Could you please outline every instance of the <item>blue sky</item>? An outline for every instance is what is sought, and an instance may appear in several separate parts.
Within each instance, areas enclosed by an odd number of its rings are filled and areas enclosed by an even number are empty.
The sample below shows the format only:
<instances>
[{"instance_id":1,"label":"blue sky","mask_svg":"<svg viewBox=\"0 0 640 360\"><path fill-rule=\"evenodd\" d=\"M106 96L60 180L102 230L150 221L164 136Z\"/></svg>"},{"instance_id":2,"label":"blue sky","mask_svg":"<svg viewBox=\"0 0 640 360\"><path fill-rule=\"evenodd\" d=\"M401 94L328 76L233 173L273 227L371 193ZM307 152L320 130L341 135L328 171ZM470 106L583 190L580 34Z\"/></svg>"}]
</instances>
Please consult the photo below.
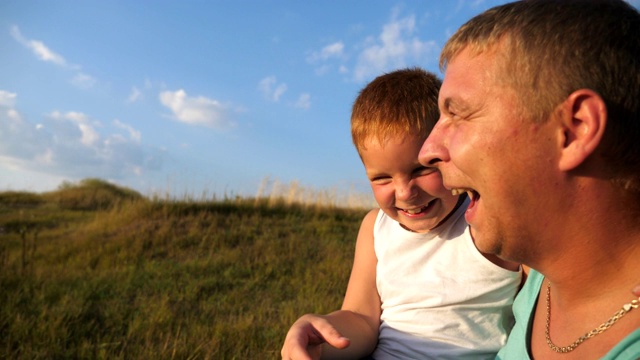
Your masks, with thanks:
<instances>
[{"instance_id":1,"label":"blue sky","mask_svg":"<svg viewBox=\"0 0 640 360\"><path fill-rule=\"evenodd\" d=\"M0 0L0 190L48 191L57 188L63 180L74 182L84 178L102 178L147 194L162 192L178 196L185 194L218 194L252 196L266 179L318 190L369 191L364 171L351 142L349 131L350 108L358 91L370 80L384 72L407 66L420 66L440 75L437 65L438 54L447 37L472 16L503 1L277 1L156 1L104 0L70 1Z\"/></svg>"}]
</instances>

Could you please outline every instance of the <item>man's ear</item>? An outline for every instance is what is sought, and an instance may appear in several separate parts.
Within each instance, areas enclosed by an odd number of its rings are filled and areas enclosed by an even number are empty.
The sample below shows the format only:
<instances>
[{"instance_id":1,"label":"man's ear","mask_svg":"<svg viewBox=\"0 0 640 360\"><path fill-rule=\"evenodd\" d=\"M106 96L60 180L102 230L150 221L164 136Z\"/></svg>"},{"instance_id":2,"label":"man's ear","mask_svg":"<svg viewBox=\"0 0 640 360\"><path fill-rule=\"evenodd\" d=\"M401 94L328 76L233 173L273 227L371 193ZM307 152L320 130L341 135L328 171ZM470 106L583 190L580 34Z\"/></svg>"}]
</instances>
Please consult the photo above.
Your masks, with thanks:
<instances>
[{"instance_id":1,"label":"man's ear","mask_svg":"<svg viewBox=\"0 0 640 360\"><path fill-rule=\"evenodd\" d=\"M587 89L581 89L575 91L569 95L565 101L560 105L562 108L560 113L563 131L564 142L559 165L561 170L567 171L574 169L582 164L595 150L600 143L605 130L607 119L607 113L606 106L603 99L594 91Z\"/></svg>"}]
</instances>

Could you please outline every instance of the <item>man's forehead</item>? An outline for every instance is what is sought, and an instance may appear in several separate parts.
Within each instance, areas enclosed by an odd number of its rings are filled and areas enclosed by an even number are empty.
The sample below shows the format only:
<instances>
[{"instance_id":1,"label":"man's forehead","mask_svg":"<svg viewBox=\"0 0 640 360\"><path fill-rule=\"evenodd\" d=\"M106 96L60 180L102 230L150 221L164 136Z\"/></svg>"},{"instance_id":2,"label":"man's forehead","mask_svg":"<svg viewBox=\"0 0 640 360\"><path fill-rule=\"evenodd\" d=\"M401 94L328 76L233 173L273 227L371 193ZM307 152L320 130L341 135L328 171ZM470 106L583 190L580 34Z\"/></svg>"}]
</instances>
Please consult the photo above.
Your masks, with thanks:
<instances>
[{"instance_id":1,"label":"man's forehead","mask_svg":"<svg viewBox=\"0 0 640 360\"><path fill-rule=\"evenodd\" d=\"M485 92L488 88L498 86L502 87L506 83L498 81L502 66L498 57L495 56L495 52L483 52L479 53L465 49L454 57L445 70L443 81L439 94L439 102L441 106L444 104L445 99L451 99L447 102L453 105L452 101L461 102L468 97L464 94Z\"/></svg>"},{"instance_id":2,"label":"man's forehead","mask_svg":"<svg viewBox=\"0 0 640 360\"><path fill-rule=\"evenodd\" d=\"M471 79L475 76L462 69L452 66L446 72L439 94L438 101L439 107L444 108L459 107L464 106L467 102L465 93L472 91L478 80L479 79Z\"/></svg>"}]
</instances>

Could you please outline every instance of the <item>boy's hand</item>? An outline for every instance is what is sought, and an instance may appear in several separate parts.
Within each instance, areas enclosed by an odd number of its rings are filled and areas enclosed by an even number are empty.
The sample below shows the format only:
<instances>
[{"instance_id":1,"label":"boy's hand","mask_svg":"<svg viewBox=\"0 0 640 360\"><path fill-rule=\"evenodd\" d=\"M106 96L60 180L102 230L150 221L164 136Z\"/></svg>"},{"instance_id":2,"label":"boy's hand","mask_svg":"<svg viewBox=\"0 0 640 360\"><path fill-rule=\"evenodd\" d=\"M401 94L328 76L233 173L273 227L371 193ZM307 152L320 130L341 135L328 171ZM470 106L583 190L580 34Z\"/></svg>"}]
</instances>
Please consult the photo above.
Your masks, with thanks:
<instances>
[{"instance_id":1,"label":"boy's hand","mask_svg":"<svg viewBox=\"0 0 640 360\"><path fill-rule=\"evenodd\" d=\"M317 360L321 358L323 344L326 343L336 348L341 349L348 347L350 343L350 340L342 336L331 324L325 317L319 315L307 314L300 318L295 322L287 333L281 354L283 360L295 359L298 360Z\"/></svg>"}]
</instances>

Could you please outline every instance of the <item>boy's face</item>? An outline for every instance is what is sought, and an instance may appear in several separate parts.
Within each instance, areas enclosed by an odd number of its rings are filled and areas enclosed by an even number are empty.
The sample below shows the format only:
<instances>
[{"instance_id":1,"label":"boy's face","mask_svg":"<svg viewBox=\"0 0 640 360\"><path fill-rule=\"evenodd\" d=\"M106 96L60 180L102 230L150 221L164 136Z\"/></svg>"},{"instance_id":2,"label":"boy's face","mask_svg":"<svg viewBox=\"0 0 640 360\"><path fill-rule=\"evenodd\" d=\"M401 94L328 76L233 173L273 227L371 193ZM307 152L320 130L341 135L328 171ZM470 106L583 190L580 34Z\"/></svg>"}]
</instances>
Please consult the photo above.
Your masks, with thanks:
<instances>
[{"instance_id":1,"label":"boy's face","mask_svg":"<svg viewBox=\"0 0 640 360\"><path fill-rule=\"evenodd\" d=\"M444 188L440 173L436 169L423 166L418 161L418 155L424 141L424 137L408 135L404 137L390 139L382 146L377 140L370 140L366 142L366 150L362 150L360 154L377 203L386 214L410 230L417 232L426 232L434 228L442 222L454 209L458 200L458 196L453 196L450 191Z\"/></svg>"}]
</instances>

